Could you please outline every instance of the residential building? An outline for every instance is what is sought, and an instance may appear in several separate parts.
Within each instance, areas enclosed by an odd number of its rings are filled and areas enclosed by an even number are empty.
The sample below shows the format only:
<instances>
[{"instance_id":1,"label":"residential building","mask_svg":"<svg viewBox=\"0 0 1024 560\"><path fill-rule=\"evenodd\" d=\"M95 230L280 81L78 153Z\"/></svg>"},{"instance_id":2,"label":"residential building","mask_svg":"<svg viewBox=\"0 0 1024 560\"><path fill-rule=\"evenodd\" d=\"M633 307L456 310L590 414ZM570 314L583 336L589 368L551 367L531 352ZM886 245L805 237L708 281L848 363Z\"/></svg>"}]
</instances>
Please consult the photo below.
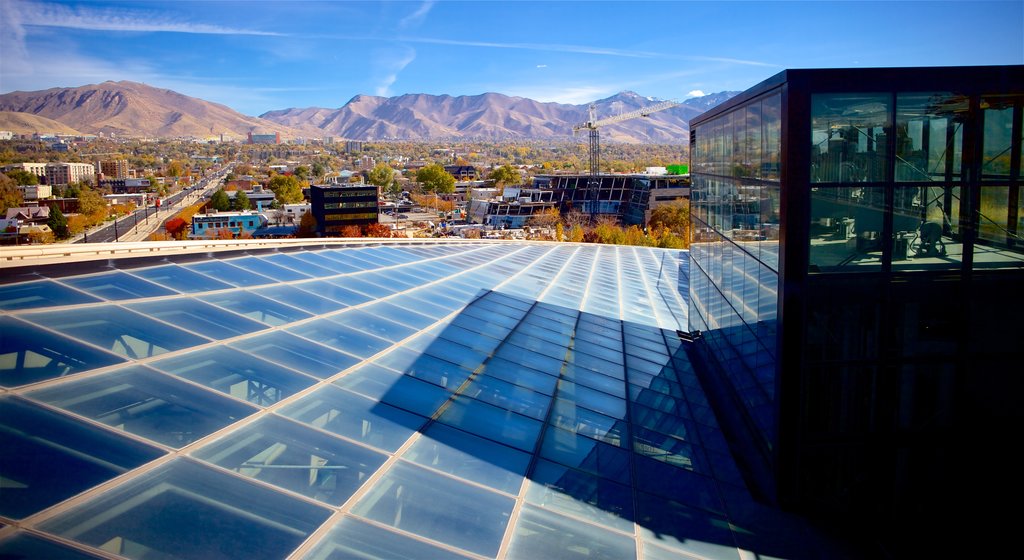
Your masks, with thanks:
<instances>
[{"instance_id":1,"label":"residential building","mask_svg":"<svg viewBox=\"0 0 1024 560\"><path fill-rule=\"evenodd\" d=\"M39 184L41 185L30 185L18 186L18 189L22 192L24 201L34 201L52 197L52 187L49 185Z\"/></svg>"},{"instance_id":2,"label":"residential building","mask_svg":"<svg viewBox=\"0 0 1024 560\"><path fill-rule=\"evenodd\" d=\"M1021 193L1022 117L1024 110L1024 66L989 67L786 70L691 121L692 238L689 272L689 330L702 332L698 347L710 366L702 380L718 410L737 410L737 417L723 425L742 453L745 473L761 494L790 508L850 523L885 537L899 556L976 540L964 532L966 517L992 508L1000 495L1020 488L1019 473L1005 457L1023 422L1016 371L1024 361L1015 320L1024 315L1024 248Z\"/></svg>"},{"instance_id":3,"label":"residential building","mask_svg":"<svg viewBox=\"0 0 1024 560\"><path fill-rule=\"evenodd\" d=\"M4 165L0 170L4 172L16 170L21 170L36 175L40 183L46 183L46 163L26 163L17 163Z\"/></svg>"},{"instance_id":4,"label":"residential building","mask_svg":"<svg viewBox=\"0 0 1024 560\"><path fill-rule=\"evenodd\" d=\"M39 225L48 223L51 209L47 206L31 206L29 207L20 207L8 208L6 211L5 219L10 220L16 220L22 225Z\"/></svg>"},{"instance_id":5,"label":"residential building","mask_svg":"<svg viewBox=\"0 0 1024 560\"><path fill-rule=\"evenodd\" d=\"M345 226L361 226L378 223L379 188L373 185L359 184L348 186L310 186L311 211L316 220L318 234L322 236L338 235Z\"/></svg>"},{"instance_id":6,"label":"residential building","mask_svg":"<svg viewBox=\"0 0 1024 560\"><path fill-rule=\"evenodd\" d=\"M95 183L95 168L92 164L78 163L57 162L46 164L45 171L47 184L54 186L59 186L82 182L93 184Z\"/></svg>"},{"instance_id":7,"label":"residential building","mask_svg":"<svg viewBox=\"0 0 1024 560\"><path fill-rule=\"evenodd\" d=\"M130 177L130 170L128 162L125 158L118 160L105 160L97 161L96 165L97 173L102 174L105 179L125 179Z\"/></svg>"}]
</instances>

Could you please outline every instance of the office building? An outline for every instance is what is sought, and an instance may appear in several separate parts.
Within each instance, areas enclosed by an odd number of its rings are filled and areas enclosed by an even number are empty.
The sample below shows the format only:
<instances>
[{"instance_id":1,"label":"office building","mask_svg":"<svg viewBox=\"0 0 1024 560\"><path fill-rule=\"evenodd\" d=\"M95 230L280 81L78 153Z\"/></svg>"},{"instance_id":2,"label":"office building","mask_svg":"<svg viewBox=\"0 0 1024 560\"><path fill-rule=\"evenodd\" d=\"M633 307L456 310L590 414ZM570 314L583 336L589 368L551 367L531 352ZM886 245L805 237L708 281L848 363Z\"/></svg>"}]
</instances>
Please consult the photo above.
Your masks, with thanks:
<instances>
[{"instance_id":1,"label":"office building","mask_svg":"<svg viewBox=\"0 0 1024 560\"><path fill-rule=\"evenodd\" d=\"M130 175L130 170L128 162L125 158L118 160L102 160L97 162L96 167L98 173L102 174L105 179L127 179Z\"/></svg>"},{"instance_id":2,"label":"office building","mask_svg":"<svg viewBox=\"0 0 1024 560\"><path fill-rule=\"evenodd\" d=\"M220 212L193 216L191 224L190 238L215 238L229 233L231 237L237 238L250 235L258 229L267 225L268 221L266 216L256 211L243 211L241 212Z\"/></svg>"},{"instance_id":3,"label":"office building","mask_svg":"<svg viewBox=\"0 0 1024 560\"><path fill-rule=\"evenodd\" d=\"M689 198L689 177L677 175L654 175L640 174L600 175L596 177L596 185L591 185L591 176L584 174L570 175L540 175L533 178L532 188L552 191L562 214L572 211L581 212L595 218L603 216L614 218L622 224L645 226L653 202L663 203L672 200Z\"/></svg>"},{"instance_id":4,"label":"office building","mask_svg":"<svg viewBox=\"0 0 1024 560\"><path fill-rule=\"evenodd\" d=\"M704 333L698 346L711 368L704 381L718 410L729 408L743 413L725 426L759 495L793 509L866 527L889 541L920 550L965 541L982 548L988 545L970 534L966 517L988 509L997 497L1020 486L1019 476L1006 460L1021 425L1019 370L1024 360L1015 321L1024 314L1020 288L1024 283L1024 199L1020 195L1024 66L1001 67L786 70L691 121L692 222L688 330Z\"/></svg>"},{"instance_id":5,"label":"office building","mask_svg":"<svg viewBox=\"0 0 1024 560\"><path fill-rule=\"evenodd\" d=\"M379 191L375 185L360 184L348 186L311 186L309 190L311 211L316 221L317 233L322 236L339 235L346 226L363 226L378 223L378 207Z\"/></svg>"}]
</instances>

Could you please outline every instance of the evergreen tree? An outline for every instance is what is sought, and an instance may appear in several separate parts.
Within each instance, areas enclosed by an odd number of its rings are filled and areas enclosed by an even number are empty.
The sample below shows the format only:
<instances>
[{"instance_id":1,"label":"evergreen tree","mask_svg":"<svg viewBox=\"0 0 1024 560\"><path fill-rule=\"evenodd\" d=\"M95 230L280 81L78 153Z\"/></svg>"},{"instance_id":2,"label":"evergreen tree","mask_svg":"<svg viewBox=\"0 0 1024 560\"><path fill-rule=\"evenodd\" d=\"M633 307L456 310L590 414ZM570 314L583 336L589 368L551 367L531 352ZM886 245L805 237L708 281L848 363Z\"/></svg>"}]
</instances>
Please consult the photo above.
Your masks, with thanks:
<instances>
[{"instance_id":1,"label":"evergreen tree","mask_svg":"<svg viewBox=\"0 0 1024 560\"><path fill-rule=\"evenodd\" d=\"M231 207L231 202L225 191L222 189L218 189L211 197L209 203L210 207L218 211L228 211Z\"/></svg>"},{"instance_id":2,"label":"evergreen tree","mask_svg":"<svg viewBox=\"0 0 1024 560\"><path fill-rule=\"evenodd\" d=\"M57 206L52 206L47 223L55 236L59 239L64 239L68 237L68 225L66 217Z\"/></svg>"},{"instance_id":3,"label":"evergreen tree","mask_svg":"<svg viewBox=\"0 0 1024 560\"><path fill-rule=\"evenodd\" d=\"M244 191L237 191L232 205L234 210L243 211L251 209L252 205L250 200Z\"/></svg>"}]
</instances>

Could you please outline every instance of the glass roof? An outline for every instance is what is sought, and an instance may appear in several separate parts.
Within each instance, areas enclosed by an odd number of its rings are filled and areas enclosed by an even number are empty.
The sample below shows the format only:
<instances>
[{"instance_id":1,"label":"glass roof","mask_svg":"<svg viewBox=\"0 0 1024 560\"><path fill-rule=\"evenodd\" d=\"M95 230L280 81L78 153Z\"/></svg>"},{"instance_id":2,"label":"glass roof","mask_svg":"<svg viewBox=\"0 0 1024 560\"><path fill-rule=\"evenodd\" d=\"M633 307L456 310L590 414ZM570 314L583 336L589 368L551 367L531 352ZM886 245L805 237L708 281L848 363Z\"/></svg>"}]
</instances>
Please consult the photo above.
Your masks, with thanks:
<instances>
[{"instance_id":1,"label":"glass roof","mask_svg":"<svg viewBox=\"0 0 1024 560\"><path fill-rule=\"evenodd\" d=\"M804 528L770 523L749 495L677 332L687 324L678 278L686 253L649 248L559 244L467 242L300 248L181 260L170 257L150 266L104 259L74 275L40 268L0 287L0 555L122 556L132 558L742 558L746 551L783 556L786 529L797 544Z\"/></svg>"}]
</instances>

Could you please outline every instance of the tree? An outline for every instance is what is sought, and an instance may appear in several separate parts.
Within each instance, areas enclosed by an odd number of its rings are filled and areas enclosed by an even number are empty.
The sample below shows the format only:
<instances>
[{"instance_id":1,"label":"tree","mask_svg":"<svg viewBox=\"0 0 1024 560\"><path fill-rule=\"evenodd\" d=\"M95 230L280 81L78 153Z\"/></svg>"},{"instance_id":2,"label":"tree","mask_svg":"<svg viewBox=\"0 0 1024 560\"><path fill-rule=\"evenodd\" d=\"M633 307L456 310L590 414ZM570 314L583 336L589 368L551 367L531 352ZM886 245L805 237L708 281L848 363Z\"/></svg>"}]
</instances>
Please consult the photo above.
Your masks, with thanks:
<instances>
[{"instance_id":1,"label":"tree","mask_svg":"<svg viewBox=\"0 0 1024 560\"><path fill-rule=\"evenodd\" d=\"M502 188L501 187L520 184L522 180L522 178L518 170L510 165L507 164L495 169L489 174L488 179L494 181L496 187Z\"/></svg>"},{"instance_id":2,"label":"tree","mask_svg":"<svg viewBox=\"0 0 1024 560\"><path fill-rule=\"evenodd\" d=\"M179 177L183 175L183 167L181 163L177 161L173 161L168 164L166 171L166 175L172 177Z\"/></svg>"},{"instance_id":3,"label":"tree","mask_svg":"<svg viewBox=\"0 0 1024 560\"><path fill-rule=\"evenodd\" d=\"M63 239L68 237L68 224L67 219L58 206L51 207L47 224L58 239Z\"/></svg>"},{"instance_id":4,"label":"tree","mask_svg":"<svg viewBox=\"0 0 1024 560\"><path fill-rule=\"evenodd\" d=\"M211 197L209 203L210 207L218 211L228 211L231 207L231 202L226 192L222 189L218 189Z\"/></svg>"},{"instance_id":5,"label":"tree","mask_svg":"<svg viewBox=\"0 0 1024 560\"><path fill-rule=\"evenodd\" d=\"M309 167L301 165L294 168L293 175L303 182L309 179L310 171Z\"/></svg>"},{"instance_id":6,"label":"tree","mask_svg":"<svg viewBox=\"0 0 1024 560\"><path fill-rule=\"evenodd\" d=\"M38 177L35 174L22 169L14 169L5 173L7 176L14 181L16 185L25 186L38 185L39 183Z\"/></svg>"},{"instance_id":7,"label":"tree","mask_svg":"<svg viewBox=\"0 0 1024 560\"><path fill-rule=\"evenodd\" d=\"M369 237L390 238L392 233L390 228L382 224L377 223L365 225L363 233L365 237Z\"/></svg>"},{"instance_id":8,"label":"tree","mask_svg":"<svg viewBox=\"0 0 1024 560\"><path fill-rule=\"evenodd\" d=\"M379 187L384 188L392 184L394 177L394 170L386 163L380 162L375 165L368 175L368 182Z\"/></svg>"},{"instance_id":9,"label":"tree","mask_svg":"<svg viewBox=\"0 0 1024 560\"><path fill-rule=\"evenodd\" d=\"M339 235L342 237L361 237L362 232L359 226L355 225L345 225L340 228Z\"/></svg>"},{"instance_id":10,"label":"tree","mask_svg":"<svg viewBox=\"0 0 1024 560\"><path fill-rule=\"evenodd\" d=\"M245 211L251 209L252 205L249 198L244 191L238 190L236 194L232 204L232 209L239 211Z\"/></svg>"},{"instance_id":11,"label":"tree","mask_svg":"<svg viewBox=\"0 0 1024 560\"><path fill-rule=\"evenodd\" d=\"M576 224L571 227L568 238L570 242L574 242L576 243L583 242L585 236L584 231L581 225Z\"/></svg>"},{"instance_id":12,"label":"tree","mask_svg":"<svg viewBox=\"0 0 1024 560\"><path fill-rule=\"evenodd\" d=\"M424 191L445 194L454 192L455 178L450 174L439 164L431 164L420 169L416 175L416 180L422 187Z\"/></svg>"},{"instance_id":13,"label":"tree","mask_svg":"<svg viewBox=\"0 0 1024 560\"><path fill-rule=\"evenodd\" d=\"M558 209L553 207L534 214L529 218L528 223L531 227L552 227L556 224L560 224L560 215Z\"/></svg>"},{"instance_id":14,"label":"tree","mask_svg":"<svg viewBox=\"0 0 1024 560\"><path fill-rule=\"evenodd\" d=\"M321 178L325 174L326 170L325 166L321 162L317 161L312 164L311 170L314 180Z\"/></svg>"},{"instance_id":15,"label":"tree","mask_svg":"<svg viewBox=\"0 0 1024 560\"><path fill-rule=\"evenodd\" d=\"M23 203L23 195L20 189L18 189L15 181L0 172L0 212L5 212L10 208L20 207Z\"/></svg>"},{"instance_id":16,"label":"tree","mask_svg":"<svg viewBox=\"0 0 1024 560\"><path fill-rule=\"evenodd\" d=\"M564 215L563 221L567 227L572 228L579 225L581 227L589 225L590 219L586 214L576 210L571 210Z\"/></svg>"},{"instance_id":17,"label":"tree","mask_svg":"<svg viewBox=\"0 0 1024 560\"><path fill-rule=\"evenodd\" d=\"M303 186L295 176L275 175L269 180L268 187L274 193L277 200L284 204L301 203L304 199L302 192Z\"/></svg>"},{"instance_id":18,"label":"tree","mask_svg":"<svg viewBox=\"0 0 1024 560\"><path fill-rule=\"evenodd\" d=\"M558 222L555 227L555 237L556 241L561 242L565 240L565 236L564 227L562 223Z\"/></svg>"},{"instance_id":19,"label":"tree","mask_svg":"<svg viewBox=\"0 0 1024 560\"><path fill-rule=\"evenodd\" d=\"M317 223L312 211L307 211L302 216L298 227L296 231L296 237L303 238L311 238L317 236Z\"/></svg>"},{"instance_id":20,"label":"tree","mask_svg":"<svg viewBox=\"0 0 1024 560\"><path fill-rule=\"evenodd\" d=\"M106 200L96 191L82 184L78 189L77 197L79 202L79 212L88 215L101 214L105 214L107 206Z\"/></svg>"},{"instance_id":21,"label":"tree","mask_svg":"<svg viewBox=\"0 0 1024 560\"><path fill-rule=\"evenodd\" d=\"M689 202L684 200L680 200L671 203L658 206L652 210L649 222L649 228L662 228L667 230L673 234L674 238L682 242L684 248L688 246L690 223Z\"/></svg>"}]
</instances>

